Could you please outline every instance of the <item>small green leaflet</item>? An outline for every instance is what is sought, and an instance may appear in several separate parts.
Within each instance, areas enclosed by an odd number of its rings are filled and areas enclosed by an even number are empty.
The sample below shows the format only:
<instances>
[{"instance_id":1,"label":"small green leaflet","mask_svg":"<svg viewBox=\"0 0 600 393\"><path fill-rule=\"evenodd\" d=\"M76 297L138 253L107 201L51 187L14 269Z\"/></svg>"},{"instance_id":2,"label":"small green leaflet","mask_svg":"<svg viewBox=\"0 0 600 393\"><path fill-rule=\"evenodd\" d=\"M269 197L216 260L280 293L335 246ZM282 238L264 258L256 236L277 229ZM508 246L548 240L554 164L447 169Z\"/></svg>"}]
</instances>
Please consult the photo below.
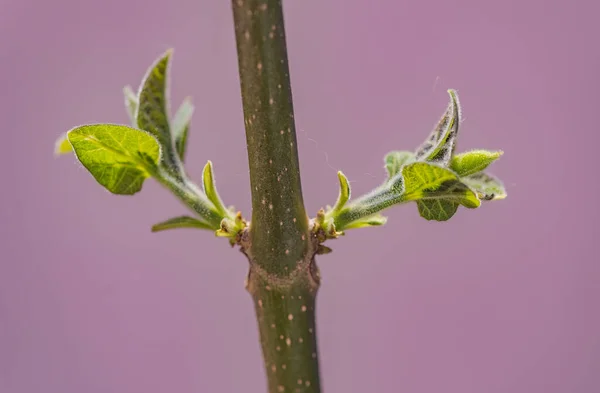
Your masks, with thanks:
<instances>
[{"instance_id":1,"label":"small green leaflet","mask_svg":"<svg viewBox=\"0 0 600 393\"><path fill-rule=\"evenodd\" d=\"M67 154L71 153L73 150L71 145L68 140L67 135L67 133L62 133L57 139L55 143L55 148L54 152L56 156Z\"/></svg>"},{"instance_id":2,"label":"small green leaflet","mask_svg":"<svg viewBox=\"0 0 600 393\"><path fill-rule=\"evenodd\" d=\"M340 189L338 198L334 206L331 211L334 215L342 209L350 198L351 194L351 191L348 179L346 177L340 170L337 174L339 181Z\"/></svg>"},{"instance_id":3,"label":"small green leaflet","mask_svg":"<svg viewBox=\"0 0 600 393\"><path fill-rule=\"evenodd\" d=\"M151 175L160 157L160 147L155 138L147 132L121 125L105 124L95 124L76 127L67 133L69 140L78 159L100 184L114 194L131 195L141 190L144 180Z\"/></svg>"},{"instance_id":4,"label":"small green leaflet","mask_svg":"<svg viewBox=\"0 0 600 393\"><path fill-rule=\"evenodd\" d=\"M202 178L204 191L206 195L210 202L212 202L215 207L217 212L223 217L230 217L231 213L225 206L220 197L217 190L214 178L214 174L211 161L208 161L203 170Z\"/></svg>"},{"instance_id":5,"label":"small green leaflet","mask_svg":"<svg viewBox=\"0 0 600 393\"><path fill-rule=\"evenodd\" d=\"M185 156L187 144L187 138L191 120L195 108L191 102L191 98L187 97L182 103L172 119L171 126L173 136L175 144L175 147L180 159L183 161Z\"/></svg>"},{"instance_id":6,"label":"small green leaflet","mask_svg":"<svg viewBox=\"0 0 600 393\"><path fill-rule=\"evenodd\" d=\"M132 124L132 127L137 128L137 121L136 116L138 105L138 99L136 95L132 90L131 86L126 86L123 88L124 100L128 115L130 119L130 124Z\"/></svg>"},{"instance_id":7,"label":"small green leaflet","mask_svg":"<svg viewBox=\"0 0 600 393\"><path fill-rule=\"evenodd\" d=\"M152 232L157 232L170 229L181 228L191 228L202 229L215 230L209 224L203 221L187 216L181 216L172 218L163 222L153 225Z\"/></svg>"},{"instance_id":8,"label":"small green leaflet","mask_svg":"<svg viewBox=\"0 0 600 393\"><path fill-rule=\"evenodd\" d=\"M444 166L448 166L455 149L459 127L461 112L457 94L455 90L448 90L451 99L447 109L428 139L415 153L416 159L420 161L429 161Z\"/></svg>"},{"instance_id":9,"label":"small green leaflet","mask_svg":"<svg viewBox=\"0 0 600 393\"><path fill-rule=\"evenodd\" d=\"M394 151L387 154L384 159L386 169L388 173L388 178L391 178L398 174L403 166L415 161L415 153L408 151Z\"/></svg>"},{"instance_id":10,"label":"small green leaflet","mask_svg":"<svg viewBox=\"0 0 600 393\"><path fill-rule=\"evenodd\" d=\"M507 194L503 183L493 175L481 172L462 178L461 180L478 194L481 199L486 200L498 200L506 198Z\"/></svg>"},{"instance_id":11,"label":"small green leaflet","mask_svg":"<svg viewBox=\"0 0 600 393\"><path fill-rule=\"evenodd\" d=\"M502 156L503 152L500 151L474 150L453 156L451 161L450 168L461 177L468 176L482 171L488 167L489 165Z\"/></svg>"}]
</instances>

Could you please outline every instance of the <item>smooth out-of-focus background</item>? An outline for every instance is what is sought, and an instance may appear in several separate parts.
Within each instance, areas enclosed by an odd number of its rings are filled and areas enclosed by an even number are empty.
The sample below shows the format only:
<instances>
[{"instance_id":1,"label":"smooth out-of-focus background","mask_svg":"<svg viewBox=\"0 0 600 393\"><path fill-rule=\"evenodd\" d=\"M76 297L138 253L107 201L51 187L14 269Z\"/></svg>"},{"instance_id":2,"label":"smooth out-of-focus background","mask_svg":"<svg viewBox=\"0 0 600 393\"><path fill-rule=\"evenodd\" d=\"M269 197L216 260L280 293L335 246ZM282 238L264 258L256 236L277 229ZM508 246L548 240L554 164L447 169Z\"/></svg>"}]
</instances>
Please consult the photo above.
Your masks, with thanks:
<instances>
[{"instance_id":1,"label":"smooth out-of-focus background","mask_svg":"<svg viewBox=\"0 0 600 393\"><path fill-rule=\"evenodd\" d=\"M420 218L414 205L392 208L386 227L352 231L331 244L335 253L319 258L324 283L318 297L318 324L323 382L325 392L488 393L592 393L600 391L600 258L598 254L598 164L599 50L598 3L593 1L510 0L497 2L473 0L446 1L284 0L305 203L311 214L337 198L337 169L346 172L357 196L383 181L383 155L393 149L411 149L420 144L446 108L448 87L459 90L464 116L458 150L477 148L503 149L506 155L492 167L507 185L509 198L472 211L461 209L449 223L428 222ZM248 265L242 255L208 232L185 230L151 234L150 225L186 211L170 194L150 179L136 197L113 196L101 188L73 157L53 157L54 138L75 125L92 122L128 122L120 89L127 84L137 85L150 63L168 48L175 47L172 77L173 108L187 95L192 95L197 108L191 129L188 168L198 181L205 161L213 160L221 196L250 216L249 181L230 2L213 0L55 0L0 0L0 8L0 352L0 393L143 393L265 392L265 384L252 303L242 285Z\"/></svg>"}]
</instances>

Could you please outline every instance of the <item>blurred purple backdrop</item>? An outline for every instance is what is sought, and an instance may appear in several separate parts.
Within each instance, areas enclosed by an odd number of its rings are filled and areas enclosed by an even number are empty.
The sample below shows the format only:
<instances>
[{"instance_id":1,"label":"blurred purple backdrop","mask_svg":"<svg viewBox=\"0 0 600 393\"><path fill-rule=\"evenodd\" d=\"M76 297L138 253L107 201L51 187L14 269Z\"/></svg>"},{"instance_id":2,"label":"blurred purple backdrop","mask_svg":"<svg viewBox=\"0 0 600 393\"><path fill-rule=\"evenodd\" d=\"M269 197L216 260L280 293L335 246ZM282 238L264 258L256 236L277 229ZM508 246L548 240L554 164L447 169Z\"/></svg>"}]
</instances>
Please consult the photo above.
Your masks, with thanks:
<instances>
[{"instance_id":1,"label":"blurred purple backdrop","mask_svg":"<svg viewBox=\"0 0 600 393\"><path fill-rule=\"evenodd\" d=\"M488 393L594 393L600 391L600 263L592 227L599 222L597 172L599 68L597 1L414 1L286 0L285 7L305 200L311 214L337 197L336 169L348 174L356 194L369 190L383 179L382 157L391 149L412 149L423 140L446 106L448 88L458 88L465 111L459 149L502 148L506 154L492 169L507 183L509 198L474 211L461 210L449 223L430 223L420 218L414 205L388 210L389 224L382 228L359 230L334 243L335 253L319 259L324 281L317 304L323 381L325 392ZM189 172L198 180L205 160L212 159L223 198L250 214L249 185L230 1L183 0L163 1L2 0L0 15L0 70L2 135L0 213L0 393L132 393L265 392L265 385L251 300L242 286L248 264L240 254L208 233L188 230L151 234L149 228L154 222L185 212L178 202L151 180L136 197L116 197L103 190L72 157L53 158L54 138L73 126L90 122L127 122L120 88L126 84L137 86L148 65L167 48L175 47L172 82L173 107L190 94L197 107L190 138Z\"/></svg>"}]
</instances>

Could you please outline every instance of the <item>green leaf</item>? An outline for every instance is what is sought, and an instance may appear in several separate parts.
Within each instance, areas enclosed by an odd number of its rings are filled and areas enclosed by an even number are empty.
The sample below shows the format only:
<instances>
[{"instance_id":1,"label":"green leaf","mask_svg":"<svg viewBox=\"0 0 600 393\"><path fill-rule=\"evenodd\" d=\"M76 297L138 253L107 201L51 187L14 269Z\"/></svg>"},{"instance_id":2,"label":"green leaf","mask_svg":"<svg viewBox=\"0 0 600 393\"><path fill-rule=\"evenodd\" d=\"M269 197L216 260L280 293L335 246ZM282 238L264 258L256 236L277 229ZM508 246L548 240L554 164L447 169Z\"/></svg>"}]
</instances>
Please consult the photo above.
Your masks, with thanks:
<instances>
[{"instance_id":1,"label":"green leaf","mask_svg":"<svg viewBox=\"0 0 600 393\"><path fill-rule=\"evenodd\" d=\"M332 213L337 212L342 209L349 199L351 195L351 191L348 179L341 171L337 173L340 185L340 189L338 198L332 210L331 208Z\"/></svg>"},{"instance_id":2,"label":"green leaf","mask_svg":"<svg viewBox=\"0 0 600 393\"><path fill-rule=\"evenodd\" d=\"M125 104L131 123L134 128L137 128L136 114L138 106L138 99L136 94L132 90L131 86L125 86L123 89Z\"/></svg>"},{"instance_id":3,"label":"green leaf","mask_svg":"<svg viewBox=\"0 0 600 393\"><path fill-rule=\"evenodd\" d=\"M187 137L194 108L190 98L188 97L182 103L172 119L172 131L176 150L181 160L184 160L187 144Z\"/></svg>"},{"instance_id":4,"label":"green leaf","mask_svg":"<svg viewBox=\"0 0 600 393\"><path fill-rule=\"evenodd\" d=\"M112 193L126 195L132 195L141 190L144 180L152 174L160 157L160 148L155 138L147 132L121 125L105 124L94 124L77 127L67 133L70 142L78 159L97 181Z\"/></svg>"},{"instance_id":5,"label":"green leaf","mask_svg":"<svg viewBox=\"0 0 600 393\"><path fill-rule=\"evenodd\" d=\"M188 216L179 216L159 223L152 226L152 232L157 232L170 229L181 228L190 228L203 229L214 230L214 228L210 226L210 224Z\"/></svg>"},{"instance_id":6,"label":"green leaf","mask_svg":"<svg viewBox=\"0 0 600 393\"><path fill-rule=\"evenodd\" d=\"M460 204L451 200L438 199L436 200L421 200L417 201L418 209L420 215L427 220L446 221L450 219L456 212Z\"/></svg>"},{"instance_id":7,"label":"green leaf","mask_svg":"<svg viewBox=\"0 0 600 393\"><path fill-rule=\"evenodd\" d=\"M171 147L172 143L170 129L168 114L167 91L167 72L172 50L169 50L152 65L147 72L140 87L139 100L139 104L136 113L137 124L138 128L147 131L156 137L163 147Z\"/></svg>"},{"instance_id":8,"label":"green leaf","mask_svg":"<svg viewBox=\"0 0 600 393\"><path fill-rule=\"evenodd\" d=\"M415 153L417 161L429 161L444 166L448 166L454 152L456 144L456 140L458 133L461 113L457 93L453 90L448 90L450 97L450 102L447 109L428 139Z\"/></svg>"},{"instance_id":9,"label":"green leaf","mask_svg":"<svg viewBox=\"0 0 600 393\"><path fill-rule=\"evenodd\" d=\"M403 166L410 163L415 161L415 155L413 152L405 151L394 151L387 154L384 160L386 169L388 173L388 178L391 178L399 173L402 167Z\"/></svg>"},{"instance_id":10,"label":"green leaf","mask_svg":"<svg viewBox=\"0 0 600 393\"><path fill-rule=\"evenodd\" d=\"M371 216L365 217L358 220L354 221L347 225L343 228L344 230L351 229L367 227L378 226L384 225L387 221L387 218L379 214L376 214Z\"/></svg>"},{"instance_id":11,"label":"green leaf","mask_svg":"<svg viewBox=\"0 0 600 393\"><path fill-rule=\"evenodd\" d=\"M461 179L464 183L476 192L481 199L486 200L498 200L506 198L507 194L504 185L499 179L492 175L482 172L480 172Z\"/></svg>"},{"instance_id":12,"label":"green leaf","mask_svg":"<svg viewBox=\"0 0 600 393\"><path fill-rule=\"evenodd\" d=\"M460 176L468 176L482 171L488 167L489 165L502 156L503 152L501 151L475 150L463 153L454 156L449 167Z\"/></svg>"},{"instance_id":13,"label":"green leaf","mask_svg":"<svg viewBox=\"0 0 600 393\"><path fill-rule=\"evenodd\" d=\"M223 217L231 218L231 215L227 208L224 205L217 191L216 186L214 179L214 175L213 171L212 162L208 161L203 170L203 174L202 178L204 191L207 197L214 205L217 210L221 215Z\"/></svg>"},{"instance_id":14,"label":"green leaf","mask_svg":"<svg viewBox=\"0 0 600 393\"><path fill-rule=\"evenodd\" d=\"M440 199L454 201L468 208L475 208L480 206L480 201L475 193L459 179L457 175L448 169L433 164L422 162L417 162L403 167L402 173L404 178L404 192L403 199L406 201L415 200L435 200Z\"/></svg>"},{"instance_id":15,"label":"green leaf","mask_svg":"<svg viewBox=\"0 0 600 393\"><path fill-rule=\"evenodd\" d=\"M62 133L57 139L55 143L55 148L54 152L56 156L61 155L67 154L73 152L73 151L72 147L67 137L67 133Z\"/></svg>"}]
</instances>

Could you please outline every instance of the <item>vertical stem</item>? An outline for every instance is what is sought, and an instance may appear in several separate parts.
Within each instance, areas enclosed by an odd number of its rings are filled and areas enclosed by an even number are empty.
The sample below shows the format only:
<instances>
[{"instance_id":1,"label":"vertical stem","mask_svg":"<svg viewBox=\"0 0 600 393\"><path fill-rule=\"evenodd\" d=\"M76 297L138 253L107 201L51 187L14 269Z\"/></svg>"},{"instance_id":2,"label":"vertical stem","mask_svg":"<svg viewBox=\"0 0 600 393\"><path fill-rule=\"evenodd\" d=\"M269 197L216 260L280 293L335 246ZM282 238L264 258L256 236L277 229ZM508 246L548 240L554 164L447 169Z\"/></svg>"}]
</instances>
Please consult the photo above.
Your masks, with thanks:
<instances>
[{"instance_id":1,"label":"vertical stem","mask_svg":"<svg viewBox=\"0 0 600 393\"><path fill-rule=\"evenodd\" d=\"M316 241L309 231L309 221L303 204L285 34L281 0L232 0L244 116L252 192L252 217L249 229L242 241L242 249L249 259L250 269L247 288L254 301L270 393L320 392L320 387L315 324L315 297L319 284L319 276L314 260Z\"/></svg>"},{"instance_id":2,"label":"vertical stem","mask_svg":"<svg viewBox=\"0 0 600 393\"><path fill-rule=\"evenodd\" d=\"M269 273L282 274L294 268L298 260L302 260L307 250L307 243L300 241L308 232L308 219L304 207L301 186L291 90L287 58L282 9L280 0L233 0L233 9L244 115L252 192L252 210L251 231L253 254L261 256L261 264Z\"/></svg>"}]
</instances>

